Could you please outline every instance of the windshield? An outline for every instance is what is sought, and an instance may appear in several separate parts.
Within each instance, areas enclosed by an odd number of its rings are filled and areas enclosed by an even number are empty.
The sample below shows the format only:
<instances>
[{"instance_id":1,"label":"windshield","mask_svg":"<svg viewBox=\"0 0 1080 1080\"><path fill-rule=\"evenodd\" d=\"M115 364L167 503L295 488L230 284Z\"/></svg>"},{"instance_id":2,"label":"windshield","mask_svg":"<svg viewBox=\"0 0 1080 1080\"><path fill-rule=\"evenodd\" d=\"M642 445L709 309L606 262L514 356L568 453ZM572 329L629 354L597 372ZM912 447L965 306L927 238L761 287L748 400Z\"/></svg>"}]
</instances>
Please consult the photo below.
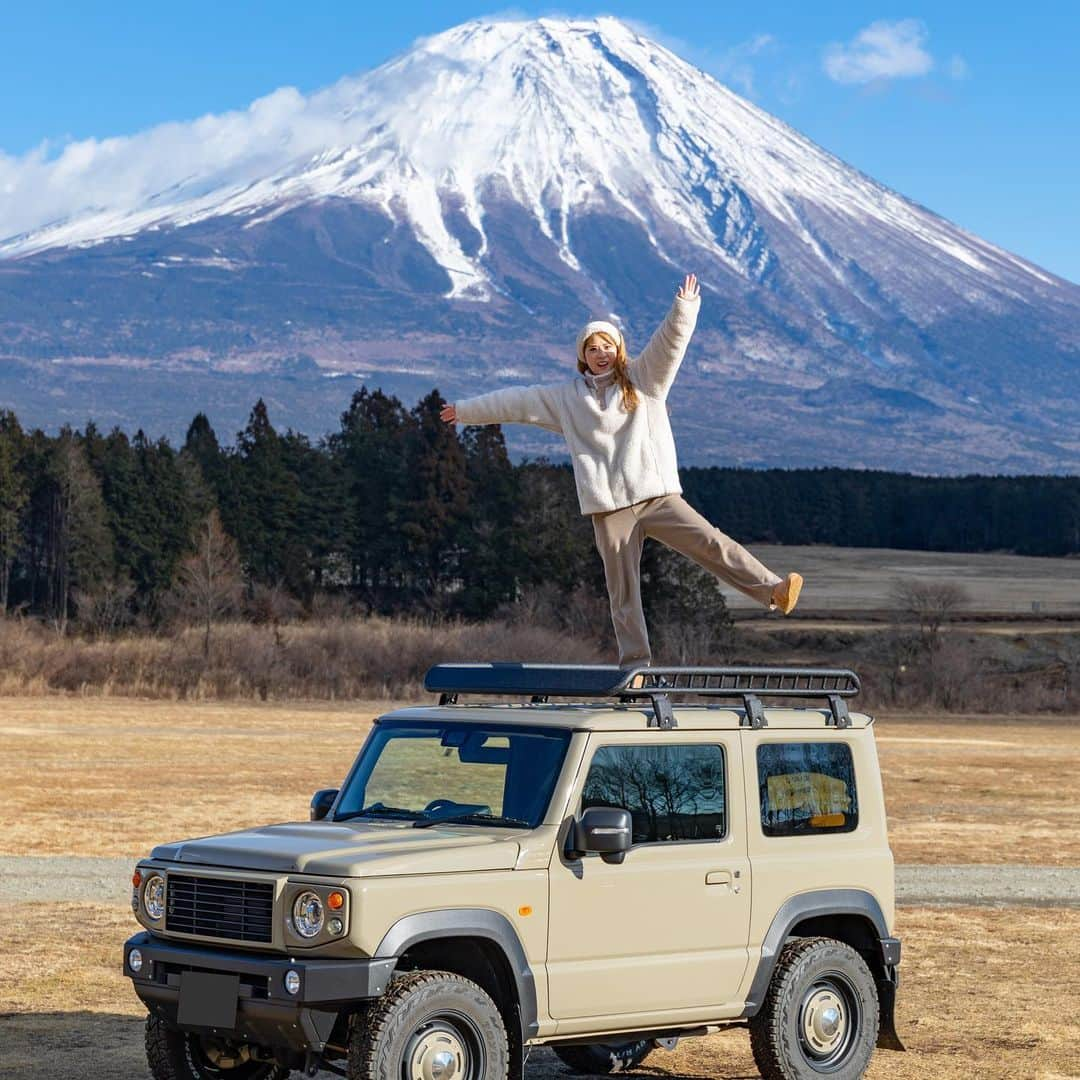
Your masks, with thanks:
<instances>
[{"instance_id":1,"label":"windshield","mask_svg":"<svg viewBox=\"0 0 1080 1080\"><path fill-rule=\"evenodd\" d=\"M407 722L385 721L377 724L338 800L334 820L362 818L411 821L418 827L447 822L532 829L542 821L564 759L570 731L455 722Z\"/></svg>"}]
</instances>

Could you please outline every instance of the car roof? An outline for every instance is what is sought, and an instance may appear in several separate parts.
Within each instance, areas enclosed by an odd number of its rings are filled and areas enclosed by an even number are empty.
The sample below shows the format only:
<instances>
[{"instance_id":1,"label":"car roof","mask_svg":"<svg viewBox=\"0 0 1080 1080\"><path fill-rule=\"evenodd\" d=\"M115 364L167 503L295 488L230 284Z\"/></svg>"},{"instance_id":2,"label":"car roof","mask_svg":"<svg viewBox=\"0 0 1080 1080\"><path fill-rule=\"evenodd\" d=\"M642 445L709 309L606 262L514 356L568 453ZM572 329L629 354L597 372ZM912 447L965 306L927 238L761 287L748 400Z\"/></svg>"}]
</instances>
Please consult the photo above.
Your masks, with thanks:
<instances>
[{"instance_id":1,"label":"car roof","mask_svg":"<svg viewBox=\"0 0 1080 1080\"><path fill-rule=\"evenodd\" d=\"M464 705L413 706L395 710L379 717L377 721L447 721L459 723L493 724L588 731L654 731L669 739L673 732L656 728L652 706L648 704L550 703L471 703ZM672 702L672 709L677 730L729 730L747 728L743 710L737 708ZM821 730L834 727L832 713L828 708L802 708L768 707L764 709L766 728ZM867 728L873 723L873 718L863 713L850 712L851 729Z\"/></svg>"}]
</instances>

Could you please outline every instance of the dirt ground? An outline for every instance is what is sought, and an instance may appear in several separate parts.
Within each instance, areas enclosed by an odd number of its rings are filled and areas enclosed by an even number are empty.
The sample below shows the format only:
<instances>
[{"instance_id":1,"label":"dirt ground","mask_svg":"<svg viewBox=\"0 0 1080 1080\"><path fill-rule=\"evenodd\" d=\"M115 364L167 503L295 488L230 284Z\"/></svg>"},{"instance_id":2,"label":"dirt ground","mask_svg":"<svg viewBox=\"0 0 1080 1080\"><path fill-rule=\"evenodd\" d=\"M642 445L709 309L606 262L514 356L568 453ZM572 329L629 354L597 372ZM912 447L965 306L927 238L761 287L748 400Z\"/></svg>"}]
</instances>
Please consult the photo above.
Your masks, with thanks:
<instances>
[{"instance_id":1,"label":"dirt ground","mask_svg":"<svg viewBox=\"0 0 1080 1080\"><path fill-rule=\"evenodd\" d=\"M7 770L0 792L0 854L140 856L156 842L306 815L311 791L340 782L374 715L389 705L216 705L122 700L33 698L0 700ZM1048 1080L1080 1076L1080 1026L1074 1006L1080 991L1080 909L900 907L897 928L905 949L898 1024L909 1053L878 1052L868 1076L882 1080L969 1080L970 1075ZM903 863L999 863L1080 866L1080 725L1074 720L885 716L876 727L895 855ZM0 904L0 1076L14 1080L145 1077L138 1005L119 969L119 946L135 925L124 904L27 901ZM733 1031L682 1043L673 1055L658 1050L636 1071L640 1076L733 1079L756 1076L744 1031ZM551 1053L540 1049L529 1061L530 1080L552 1080L567 1075Z\"/></svg>"},{"instance_id":2,"label":"dirt ground","mask_svg":"<svg viewBox=\"0 0 1080 1080\"><path fill-rule=\"evenodd\" d=\"M1038 1080L1080 1077L1080 1023L1072 1006L1080 992L1080 910L910 909L900 909L897 928L905 947L898 1027L908 1053L878 1051L868 1075L872 1080L970 1080L970 1076ZM0 1072L6 1080L65 1080L88 1077L98 1080L130 1080L148 1075L143 1057L140 1007L118 965L120 943L135 925L122 905L30 904L0 921ZM634 1072L641 1076L735 1080L756 1076L745 1031L735 1030L704 1038L684 1040L673 1054L657 1050ZM549 1051L537 1050L529 1060L528 1080L553 1080L568 1075Z\"/></svg>"},{"instance_id":3,"label":"dirt ground","mask_svg":"<svg viewBox=\"0 0 1080 1080\"><path fill-rule=\"evenodd\" d=\"M0 793L0 854L142 856L156 843L276 821L306 819L312 791L340 784L375 715L394 707L389 704L199 704L96 698L2 699L0 730L10 763ZM951 717L940 719L886 714L876 726L894 855L901 863L1017 863L1080 867L1080 722L1032 717Z\"/></svg>"}]
</instances>

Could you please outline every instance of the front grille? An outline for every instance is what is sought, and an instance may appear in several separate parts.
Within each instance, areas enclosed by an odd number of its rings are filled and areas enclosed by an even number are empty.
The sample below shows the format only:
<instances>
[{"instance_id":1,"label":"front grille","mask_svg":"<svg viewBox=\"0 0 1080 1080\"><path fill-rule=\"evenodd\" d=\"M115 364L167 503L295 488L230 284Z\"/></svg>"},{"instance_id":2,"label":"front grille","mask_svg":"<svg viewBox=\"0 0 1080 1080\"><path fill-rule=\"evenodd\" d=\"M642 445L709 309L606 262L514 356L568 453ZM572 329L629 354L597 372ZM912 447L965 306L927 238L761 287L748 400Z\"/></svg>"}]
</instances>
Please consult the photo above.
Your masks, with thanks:
<instances>
[{"instance_id":1,"label":"front grille","mask_svg":"<svg viewBox=\"0 0 1080 1080\"><path fill-rule=\"evenodd\" d=\"M272 941L274 884L270 883L169 874L167 882L167 908L166 929L170 931L236 940L268 943Z\"/></svg>"}]
</instances>

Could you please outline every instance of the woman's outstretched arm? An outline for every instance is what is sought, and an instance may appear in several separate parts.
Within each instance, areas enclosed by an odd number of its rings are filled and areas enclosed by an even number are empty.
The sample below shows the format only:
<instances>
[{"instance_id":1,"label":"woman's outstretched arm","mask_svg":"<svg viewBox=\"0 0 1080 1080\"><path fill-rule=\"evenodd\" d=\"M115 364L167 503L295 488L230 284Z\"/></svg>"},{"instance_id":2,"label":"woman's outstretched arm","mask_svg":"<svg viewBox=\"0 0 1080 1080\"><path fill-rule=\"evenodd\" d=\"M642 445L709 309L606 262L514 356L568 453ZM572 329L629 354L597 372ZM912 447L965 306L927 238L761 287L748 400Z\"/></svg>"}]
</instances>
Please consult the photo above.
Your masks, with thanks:
<instances>
[{"instance_id":1,"label":"woman's outstretched arm","mask_svg":"<svg viewBox=\"0 0 1080 1080\"><path fill-rule=\"evenodd\" d=\"M700 306L700 292L696 274L687 274L676 296L672 308L637 359L630 364L631 379L642 392L653 397L665 398L681 363L695 327Z\"/></svg>"},{"instance_id":2,"label":"woman's outstretched arm","mask_svg":"<svg viewBox=\"0 0 1080 1080\"><path fill-rule=\"evenodd\" d=\"M502 423L519 423L532 424L561 434L563 430L557 406L557 387L538 385L526 387L513 387L495 391L445 406L440 415L444 421L475 425Z\"/></svg>"}]
</instances>

